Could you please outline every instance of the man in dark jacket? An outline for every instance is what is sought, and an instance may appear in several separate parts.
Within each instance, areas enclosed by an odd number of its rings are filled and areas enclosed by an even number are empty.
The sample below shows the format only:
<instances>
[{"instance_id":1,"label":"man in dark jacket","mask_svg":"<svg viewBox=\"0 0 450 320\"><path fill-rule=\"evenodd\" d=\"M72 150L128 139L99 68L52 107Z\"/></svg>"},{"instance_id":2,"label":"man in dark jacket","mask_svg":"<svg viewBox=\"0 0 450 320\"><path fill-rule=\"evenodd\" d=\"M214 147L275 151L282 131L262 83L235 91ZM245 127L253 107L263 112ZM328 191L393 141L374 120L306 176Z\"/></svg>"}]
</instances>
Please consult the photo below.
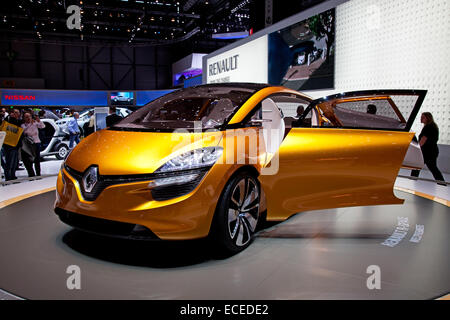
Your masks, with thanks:
<instances>
[{"instance_id":1,"label":"man in dark jacket","mask_svg":"<svg viewBox=\"0 0 450 320\"><path fill-rule=\"evenodd\" d=\"M116 111L116 107L112 106L110 108L109 114L106 118L106 126L109 127L110 127L115 124L121 120L122 120L122 117L117 114Z\"/></svg>"}]
</instances>

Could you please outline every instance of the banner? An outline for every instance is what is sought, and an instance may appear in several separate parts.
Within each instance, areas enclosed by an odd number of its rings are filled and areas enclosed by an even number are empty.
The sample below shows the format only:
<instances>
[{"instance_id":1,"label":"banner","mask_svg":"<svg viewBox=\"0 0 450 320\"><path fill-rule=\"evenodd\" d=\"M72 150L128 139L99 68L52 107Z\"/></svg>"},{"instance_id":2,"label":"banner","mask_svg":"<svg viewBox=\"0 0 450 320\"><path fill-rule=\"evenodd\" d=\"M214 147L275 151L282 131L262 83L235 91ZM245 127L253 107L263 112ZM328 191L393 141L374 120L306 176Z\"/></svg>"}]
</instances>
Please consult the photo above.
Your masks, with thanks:
<instances>
[{"instance_id":1,"label":"banner","mask_svg":"<svg viewBox=\"0 0 450 320\"><path fill-rule=\"evenodd\" d=\"M16 147L22 134L23 130L22 128L10 123L4 120L0 126L0 131L2 131L6 132L5 141L4 139L4 144L9 146Z\"/></svg>"}]
</instances>

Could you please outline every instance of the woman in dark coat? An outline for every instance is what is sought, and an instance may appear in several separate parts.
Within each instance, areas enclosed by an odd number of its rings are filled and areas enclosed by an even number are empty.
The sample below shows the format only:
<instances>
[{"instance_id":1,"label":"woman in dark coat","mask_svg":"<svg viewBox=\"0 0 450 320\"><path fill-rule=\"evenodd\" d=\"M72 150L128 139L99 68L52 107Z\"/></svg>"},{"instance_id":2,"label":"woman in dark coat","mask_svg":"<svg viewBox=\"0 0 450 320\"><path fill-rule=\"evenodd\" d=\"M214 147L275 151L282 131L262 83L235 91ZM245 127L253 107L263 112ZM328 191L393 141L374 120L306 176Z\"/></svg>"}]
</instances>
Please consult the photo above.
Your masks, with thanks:
<instances>
[{"instance_id":1,"label":"woman in dark coat","mask_svg":"<svg viewBox=\"0 0 450 320\"><path fill-rule=\"evenodd\" d=\"M432 114L429 112L424 112L421 116L421 122L424 126L419 136L419 142L425 163L433 175L434 179L440 181L444 181L444 178L437 166L437 159L439 152L437 144L439 137L439 130L437 125L434 121ZM418 177L421 170L414 170L411 172L411 176Z\"/></svg>"}]
</instances>

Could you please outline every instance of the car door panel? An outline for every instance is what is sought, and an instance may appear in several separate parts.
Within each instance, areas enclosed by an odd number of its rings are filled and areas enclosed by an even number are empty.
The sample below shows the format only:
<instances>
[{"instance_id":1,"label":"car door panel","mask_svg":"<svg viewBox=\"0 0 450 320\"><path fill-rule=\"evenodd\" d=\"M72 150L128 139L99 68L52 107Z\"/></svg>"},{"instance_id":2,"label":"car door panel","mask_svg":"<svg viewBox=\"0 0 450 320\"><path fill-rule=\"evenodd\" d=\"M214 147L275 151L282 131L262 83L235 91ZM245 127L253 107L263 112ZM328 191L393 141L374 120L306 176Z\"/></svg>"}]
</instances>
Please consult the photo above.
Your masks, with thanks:
<instances>
[{"instance_id":1,"label":"car door panel","mask_svg":"<svg viewBox=\"0 0 450 320\"><path fill-rule=\"evenodd\" d=\"M331 108L318 110L317 101L323 102L336 109L334 102L343 103L348 99L354 101L366 101L366 98L357 100L354 98L359 95L354 93L338 95L313 102L304 114L311 111L319 118L317 122L325 127L302 128L291 128L275 156L278 163L278 171L272 175L261 175L259 179L265 191L268 211L267 220L283 220L298 212L312 210L342 207L388 204L400 204L404 202L393 194L394 182L415 133L408 132L424 98L426 92L420 90L418 100L414 106L408 121L396 110L401 126L390 129L389 122L382 128L357 128L358 120L351 119L349 129L343 126L350 121L341 121L335 113L330 112ZM386 95L390 101L389 94L398 90L376 92L376 95ZM412 95L413 91L401 91L401 93ZM380 115L377 120L382 121L386 116ZM352 115L357 116L363 113L354 111ZM363 115L366 122L372 117ZM363 92L365 97L370 96L370 92ZM326 127L333 124L339 126L331 128ZM340 110L342 115L345 110Z\"/></svg>"},{"instance_id":2,"label":"car door panel","mask_svg":"<svg viewBox=\"0 0 450 320\"><path fill-rule=\"evenodd\" d=\"M412 136L411 132L393 132L387 136L384 132L367 130L337 129L292 128L278 151L279 170L275 175L261 175L260 180L267 196L268 220L283 220L298 212L312 210L340 207L385 204L400 204L404 201L396 198L393 192L393 185Z\"/></svg>"}]
</instances>

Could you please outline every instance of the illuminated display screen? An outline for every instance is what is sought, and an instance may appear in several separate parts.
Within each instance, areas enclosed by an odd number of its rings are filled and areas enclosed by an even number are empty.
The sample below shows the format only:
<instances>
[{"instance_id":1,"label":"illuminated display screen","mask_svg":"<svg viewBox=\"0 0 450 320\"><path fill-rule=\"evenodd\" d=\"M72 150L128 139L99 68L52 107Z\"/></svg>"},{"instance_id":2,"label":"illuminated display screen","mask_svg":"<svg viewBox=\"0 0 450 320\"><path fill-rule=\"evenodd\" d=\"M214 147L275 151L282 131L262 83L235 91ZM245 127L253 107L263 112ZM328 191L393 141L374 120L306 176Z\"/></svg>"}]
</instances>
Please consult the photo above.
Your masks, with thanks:
<instances>
[{"instance_id":1,"label":"illuminated display screen","mask_svg":"<svg viewBox=\"0 0 450 320\"><path fill-rule=\"evenodd\" d=\"M134 103L134 93L132 92L111 92L110 99L111 106L112 105L133 105Z\"/></svg>"},{"instance_id":2,"label":"illuminated display screen","mask_svg":"<svg viewBox=\"0 0 450 320\"><path fill-rule=\"evenodd\" d=\"M204 57L204 65L207 69L203 73L203 81L210 83L244 82L265 83L273 85L281 85L296 90L313 90L334 88L335 32L335 9L333 8L309 17L300 21L296 21L278 30L243 41L238 46L232 45L228 51L221 50L218 54L211 54Z\"/></svg>"},{"instance_id":3,"label":"illuminated display screen","mask_svg":"<svg viewBox=\"0 0 450 320\"><path fill-rule=\"evenodd\" d=\"M275 32L269 34L268 45L268 83L275 85L282 85L295 90L312 90L330 88L334 88L335 24L335 9L331 9L299 22Z\"/></svg>"},{"instance_id":4,"label":"illuminated display screen","mask_svg":"<svg viewBox=\"0 0 450 320\"><path fill-rule=\"evenodd\" d=\"M136 91L136 95L132 92L87 91L65 90L31 90L1 89L1 106L28 106L35 107L44 106L48 107L52 106L61 107L81 106L86 107L93 107L108 106L108 97L111 105L131 105L142 106L161 96L174 91L172 90L160 90Z\"/></svg>"},{"instance_id":5,"label":"illuminated display screen","mask_svg":"<svg viewBox=\"0 0 450 320\"><path fill-rule=\"evenodd\" d=\"M177 74L174 76L174 80L173 82L175 86L181 84L182 84L187 80L202 74L202 69L191 69L193 70L186 71L182 73Z\"/></svg>"}]
</instances>

